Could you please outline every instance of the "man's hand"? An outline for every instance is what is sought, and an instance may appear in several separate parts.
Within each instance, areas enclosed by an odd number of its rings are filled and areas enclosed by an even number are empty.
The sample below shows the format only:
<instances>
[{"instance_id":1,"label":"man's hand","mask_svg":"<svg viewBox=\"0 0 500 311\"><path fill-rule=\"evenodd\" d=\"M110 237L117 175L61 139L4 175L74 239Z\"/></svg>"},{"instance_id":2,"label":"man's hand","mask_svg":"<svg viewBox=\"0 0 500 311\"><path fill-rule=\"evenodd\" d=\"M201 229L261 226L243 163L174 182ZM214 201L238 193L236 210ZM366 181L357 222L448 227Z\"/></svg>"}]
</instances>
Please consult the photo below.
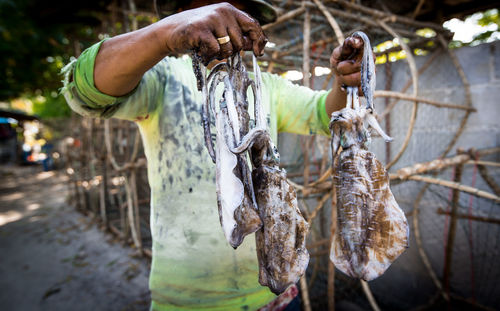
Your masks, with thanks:
<instances>
[{"instance_id":1,"label":"man's hand","mask_svg":"<svg viewBox=\"0 0 500 311\"><path fill-rule=\"evenodd\" d=\"M331 68L336 76L332 89L327 97L325 105L326 112L328 116L331 116L332 112L337 111L345 107L346 103L346 96L345 87L349 86L354 87L358 87L358 94L363 95L361 88L361 74L360 74L364 43L360 38L354 37L348 37L341 46L335 48L331 55L330 60Z\"/></svg>"},{"instance_id":2,"label":"man's hand","mask_svg":"<svg viewBox=\"0 0 500 311\"><path fill-rule=\"evenodd\" d=\"M331 54L330 63L332 69L336 76L336 83L343 88L347 86L355 87L359 87L359 94L362 95L360 84L361 84L360 77L361 62L363 54L363 49L364 45L362 39L355 37L348 37L341 46L337 47Z\"/></svg>"},{"instance_id":3,"label":"man's hand","mask_svg":"<svg viewBox=\"0 0 500 311\"><path fill-rule=\"evenodd\" d=\"M167 54L187 52L191 50L196 50L200 55L205 63L215 58L219 59L223 59L241 50L253 50L254 54L259 56L263 54L263 50L267 40L258 22L254 19L244 12L227 3L220 3L186 11L170 16L157 23L157 30L158 36L165 46ZM221 44L216 40L227 36L231 39L229 42Z\"/></svg>"},{"instance_id":4,"label":"man's hand","mask_svg":"<svg viewBox=\"0 0 500 311\"><path fill-rule=\"evenodd\" d=\"M138 30L111 38L103 43L96 58L94 69L94 82L97 89L106 94L114 96L121 96L127 94L135 88L141 79L144 73L168 55L197 50L205 64L216 58L220 59L225 58L241 50L252 50L257 55L262 55L267 40L258 22L245 13L226 3L221 3L181 12L163 19L156 23ZM221 44L216 40L229 35L230 41Z\"/></svg>"}]
</instances>

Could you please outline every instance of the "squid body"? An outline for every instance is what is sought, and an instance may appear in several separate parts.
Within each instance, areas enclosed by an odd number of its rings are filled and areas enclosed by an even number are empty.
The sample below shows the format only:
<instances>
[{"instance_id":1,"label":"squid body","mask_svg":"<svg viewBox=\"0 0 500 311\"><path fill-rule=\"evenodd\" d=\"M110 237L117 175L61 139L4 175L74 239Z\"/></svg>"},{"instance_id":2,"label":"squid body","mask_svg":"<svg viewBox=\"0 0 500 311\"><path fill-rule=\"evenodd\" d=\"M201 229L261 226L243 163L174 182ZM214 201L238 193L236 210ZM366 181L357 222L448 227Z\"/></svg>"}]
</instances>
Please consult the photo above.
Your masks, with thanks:
<instances>
[{"instance_id":1,"label":"squid body","mask_svg":"<svg viewBox=\"0 0 500 311\"><path fill-rule=\"evenodd\" d=\"M408 247L409 229L405 215L398 205L389 187L389 177L384 167L367 148L371 137L364 125L368 124L388 142L393 140L383 132L378 123L374 114L373 95L375 84L375 74L373 58L369 40L363 32L357 32L352 35L359 37L365 42L361 70L361 86L367 102L367 107L360 107L357 88L348 88L347 108L333 113L330 123L332 158L337 160L333 178L337 197L337 226L331 247L330 258L338 269L350 276L368 281L374 279L383 274L395 259ZM340 146L343 150L337 155Z\"/></svg>"},{"instance_id":2,"label":"squid body","mask_svg":"<svg viewBox=\"0 0 500 311\"><path fill-rule=\"evenodd\" d=\"M216 184L217 198L220 220L225 236L231 246L235 248L239 246L246 235L256 232L257 255L259 266L259 281L261 285L267 286L276 294L282 293L289 286L297 282L306 269L309 261L309 255L305 246L308 225L299 211L295 191L286 178L286 172L279 168L279 154L270 137L262 106L261 91L261 72L254 55L253 60L255 82L249 79L240 55L236 54L225 63L221 63L214 67L208 77L205 76L206 69L200 63L196 53L193 57L194 72L197 76L204 103L202 115L207 150L216 164ZM248 100L246 94L248 87L252 89L254 96L254 112L255 126L250 129L250 116L248 112ZM218 106L214 100L215 89L220 82L224 84L223 96ZM215 116L216 142L214 147L211 139L210 114ZM253 167L250 171L248 157Z\"/></svg>"}]
</instances>

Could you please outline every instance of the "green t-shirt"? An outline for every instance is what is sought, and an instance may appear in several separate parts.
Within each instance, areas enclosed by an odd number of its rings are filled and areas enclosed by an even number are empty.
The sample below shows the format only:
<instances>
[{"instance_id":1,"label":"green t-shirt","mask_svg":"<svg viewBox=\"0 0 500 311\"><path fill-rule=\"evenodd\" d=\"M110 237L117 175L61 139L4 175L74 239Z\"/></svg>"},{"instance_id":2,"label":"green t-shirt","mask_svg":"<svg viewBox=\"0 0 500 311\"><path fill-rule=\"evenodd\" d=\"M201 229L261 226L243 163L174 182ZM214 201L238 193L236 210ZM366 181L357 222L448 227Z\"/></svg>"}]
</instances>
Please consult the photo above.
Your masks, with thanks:
<instances>
[{"instance_id":1,"label":"green t-shirt","mask_svg":"<svg viewBox=\"0 0 500 311\"><path fill-rule=\"evenodd\" d=\"M167 57L145 73L140 83L130 95L118 98L106 95L98 91L94 86L93 73L94 61L100 46L99 42L85 51L78 59L67 67L68 75L72 74L73 80L66 79L63 94L73 110L85 116L109 118L113 117L135 121L139 127L148 164L148 178L151 189L151 230L153 242L152 249L153 255L150 282L153 310L255 310L265 305L276 297L266 288L258 284L258 270L254 235L247 236L243 244L235 251L226 240L220 225L216 201L215 168L204 145L203 130L201 123L201 93L197 91L195 78L189 57L175 58ZM328 134L328 117L325 110L326 91L315 91L296 85L276 75L263 73L262 98L272 137L276 143L278 130L300 134ZM249 90L250 111L253 111L253 94Z\"/></svg>"}]
</instances>

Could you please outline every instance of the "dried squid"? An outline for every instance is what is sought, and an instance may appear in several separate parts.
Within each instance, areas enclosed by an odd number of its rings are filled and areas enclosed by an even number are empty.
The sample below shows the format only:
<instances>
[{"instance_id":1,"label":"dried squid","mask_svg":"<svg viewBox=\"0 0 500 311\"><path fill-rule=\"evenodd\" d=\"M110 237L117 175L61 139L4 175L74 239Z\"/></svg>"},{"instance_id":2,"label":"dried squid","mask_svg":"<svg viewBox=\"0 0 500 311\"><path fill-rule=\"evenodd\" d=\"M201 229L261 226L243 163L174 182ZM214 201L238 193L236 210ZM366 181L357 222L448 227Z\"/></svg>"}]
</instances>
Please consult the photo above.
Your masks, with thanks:
<instances>
[{"instance_id":1,"label":"dried squid","mask_svg":"<svg viewBox=\"0 0 500 311\"><path fill-rule=\"evenodd\" d=\"M249 79L245 68L239 55L233 57L226 63L218 63L206 78L206 68L200 63L198 55L194 53L193 60L194 70L198 80L198 86L202 92L203 101L202 116L205 138L205 144L212 159L216 164L216 184L217 200L220 222L227 240L233 248L237 248L242 242L245 236L256 231L262 226L262 222L258 214L251 176L251 172L245 155L241 152L232 152L231 150L240 147L243 140L248 144L252 140L248 138L263 135L264 131L257 129L248 134L249 123L248 104L246 96L246 89L254 83ZM221 81L224 85L224 91L219 107L215 107L215 90ZM211 137L210 120L210 111L215 116L216 138L216 145L214 149Z\"/></svg>"},{"instance_id":2,"label":"dried squid","mask_svg":"<svg viewBox=\"0 0 500 311\"><path fill-rule=\"evenodd\" d=\"M240 55L236 54L225 63L220 63L213 68L208 78L204 75L206 71L195 54L193 64L203 98L202 120L205 134L205 144L210 155L216 164L216 177L217 197L220 219L226 238L234 248L240 245L245 235L256 232L257 255L259 266L259 281L261 285L267 286L276 294L282 293L289 286L297 282L307 268L309 257L305 244L308 227L298 208L295 191L287 181L285 171L279 168L279 154L270 137L262 105L261 92L261 72L254 55L253 60L255 82L249 79ZM246 90L251 86L254 96L254 114L255 126L250 129L250 120ZM224 83L223 96L218 106L214 103L215 89L219 83ZM216 143L214 148L211 139L210 112L215 116ZM247 160L247 151L253 169L251 174Z\"/></svg>"},{"instance_id":3,"label":"dried squid","mask_svg":"<svg viewBox=\"0 0 500 311\"><path fill-rule=\"evenodd\" d=\"M392 140L380 127L374 114L373 93L375 86L375 66L369 40L363 32L357 32L352 35L361 38L364 42L363 56L361 70L361 87L367 103L366 108L360 107L357 87L348 87L346 108L333 113L330 124L332 155L335 162L340 145L342 149L338 158L338 163L334 170L334 180L337 196L337 227L331 248L330 258L337 268L351 277L359 278L369 281L383 274L395 259L408 247L409 229L405 215L398 205L389 187L389 177L384 167L376 158L374 154L367 150L370 139L370 133L365 127L366 122L388 142Z\"/></svg>"}]
</instances>

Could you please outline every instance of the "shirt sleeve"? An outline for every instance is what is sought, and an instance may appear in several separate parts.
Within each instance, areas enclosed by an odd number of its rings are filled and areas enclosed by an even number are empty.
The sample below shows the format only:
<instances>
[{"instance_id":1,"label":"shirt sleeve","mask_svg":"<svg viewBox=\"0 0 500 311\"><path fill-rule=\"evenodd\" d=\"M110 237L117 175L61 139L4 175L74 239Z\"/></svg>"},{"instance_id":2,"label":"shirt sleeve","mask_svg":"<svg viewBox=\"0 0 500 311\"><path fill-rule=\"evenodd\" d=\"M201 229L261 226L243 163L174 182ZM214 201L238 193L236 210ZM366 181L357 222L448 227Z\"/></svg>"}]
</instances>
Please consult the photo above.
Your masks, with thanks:
<instances>
[{"instance_id":1,"label":"shirt sleeve","mask_svg":"<svg viewBox=\"0 0 500 311\"><path fill-rule=\"evenodd\" d=\"M328 91L315 91L303 86L297 85L288 80L277 75L271 74L263 73L263 78L268 86L268 90L270 93L271 103L277 115L277 128L278 132L286 132L305 135L319 134L324 135L330 135L329 126L329 118L326 113L325 104Z\"/></svg>"},{"instance_id":2,"label":"shirt sleeve","mask_svg":"<svg viewBox=\"0 0 500 311\"><path fill-rule=\"evenodd\" d=\"M155 111L164 90L160 84L164 79L158 79L158 75L162 74L160 68L163 64L158 64L145 73L137 87L127 95L119 97L110 96L99 91L94 84L94 66L96 56L104 40L87 49L82 53L78 59L71 62L61 71L65 75L64 86L61 91L70 107L76 112L84 116L106 118L112 117L134 121L139 121L145 118L151 113Z\"/></svg>"}]
</instances>

